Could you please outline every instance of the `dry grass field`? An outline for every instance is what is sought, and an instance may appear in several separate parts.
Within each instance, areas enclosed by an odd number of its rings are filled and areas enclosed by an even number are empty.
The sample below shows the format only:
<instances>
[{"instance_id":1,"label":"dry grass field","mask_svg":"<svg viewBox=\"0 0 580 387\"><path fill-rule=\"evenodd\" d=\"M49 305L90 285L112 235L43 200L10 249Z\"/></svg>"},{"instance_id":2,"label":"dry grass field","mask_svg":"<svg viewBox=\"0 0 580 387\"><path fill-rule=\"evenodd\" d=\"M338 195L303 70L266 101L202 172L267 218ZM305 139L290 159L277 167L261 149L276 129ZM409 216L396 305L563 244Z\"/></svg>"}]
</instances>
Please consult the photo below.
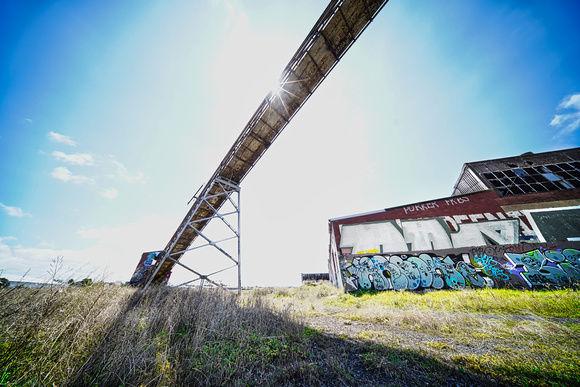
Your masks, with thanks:
<instances>
[{"instance_id":1,"label":"dry grass field","mask_svg":"<svg viewBox=\"0 0 580 387\"><path fill-rule=\"evenodd\" d=\"M345 294L326 284L289 289L275 288L247 290L240 296L221 290L158 288L143 294L137 289L96 284L84 287L0 288L0 386L109 386L168 386L172 385L239 386L448 385L494 385L573 386L580 380L580 298L576 291L526 292L493 289L455 292L442 291L425 293L395 292Z\"/></svg>"},{"instance_id":2,"label":"dry grass field","mask_svg":"<svg viewBox=\"0 0 580 387\"><path fill-rule=\"evenodd\" d=\"M452 291L435 291L423 293L403 292L372 292L345 294L329 286L322 285L313 288L275 289L267 296L280 310L291 311L305 325L325 335L341 338L377 350L364 355L369 368L383 367L391 377L404 376L404 380L420 383L457 385L452 369L485 379L479 383L489 385L534 385L539 386L578 385L580 373L580 294L571 290L543 291L526 291L495 289ZM406 366L382 354L398 350Z\"/></svg>"}]
</instances>

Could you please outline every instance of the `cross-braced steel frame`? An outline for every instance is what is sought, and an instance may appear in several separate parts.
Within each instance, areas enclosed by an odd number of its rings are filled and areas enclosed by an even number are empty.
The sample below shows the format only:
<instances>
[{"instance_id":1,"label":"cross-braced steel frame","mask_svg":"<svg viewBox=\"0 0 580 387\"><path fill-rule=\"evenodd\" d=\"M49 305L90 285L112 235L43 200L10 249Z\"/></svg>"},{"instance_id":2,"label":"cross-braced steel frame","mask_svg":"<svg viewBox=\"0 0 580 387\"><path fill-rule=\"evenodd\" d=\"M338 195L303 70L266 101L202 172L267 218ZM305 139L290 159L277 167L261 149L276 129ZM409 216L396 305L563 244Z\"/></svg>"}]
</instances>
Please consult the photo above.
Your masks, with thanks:
<instances>
[{"instance_id":1,"label":"cross-braced steel frame","mask_svg":"<svg viewBox=\"0 0 580 387\"><path fill-rule=\"evenodd\" d=\"M288 64L281 75L278 90L269 93L262 102L199 195L204 201L196 197L196 202L189 211L163 251L162 261L155 266L154 273L147 280L146 288L151 284L161 284L175 265L185 266L178 262L183 253L189 251L192 244L198 236L205 238L202 232L207 224L216 214L227 199L215 196L220 192L215 185L220 178L231 189L236 188L239 196L239 185L282 131L389 0L331 0L329 4ZM188 268L204 282L210 279ZM227 256L239 267L239 253L237 262L231 255ZM209 245L216 247L210 241L206 239Z\"/></svg>"},{"instance_id":2,"label":"cross-braced steel frame","mask_svg":"<svg viewBox=\"0 0 580 387\"><path fill-rule=\"evenodd\" d=\"M168 260L186 269L197 277L178 286L185 286L200 281L199 285L202 289L206 282L218 287L223 286L210 278L215 275L237 267L238 273L238 294L241 293L241 216L240 208L241 198L241 188L233 182L220 178L215 178L210 189L204 189L199 197L194 195L196 208L190 214L179 233L180 235L188 228L193 230L195 234L203 239L206 243L179 251L174 251L178 238L173 241L164 252L163 256L158 262L144 289L148 288L164 263ZM206 247L213 247L227 258L234 264L208 274L203 274L178 261L183 254ZM208 233L204 232L205 224L214 219L218 219L226 225L230 236L217 240L213 239ZM220 202L228 201L234 209L228 212L221 213L220 208L216 208L210 203L216 198L221 199ZM237 239L237 256L235 257L223 247L223 242ZM211 208L211 215L205 218L200 219L194 216L202 205ZM235 215L235 223L230 220Z\"/></svg>"}]
</instances>

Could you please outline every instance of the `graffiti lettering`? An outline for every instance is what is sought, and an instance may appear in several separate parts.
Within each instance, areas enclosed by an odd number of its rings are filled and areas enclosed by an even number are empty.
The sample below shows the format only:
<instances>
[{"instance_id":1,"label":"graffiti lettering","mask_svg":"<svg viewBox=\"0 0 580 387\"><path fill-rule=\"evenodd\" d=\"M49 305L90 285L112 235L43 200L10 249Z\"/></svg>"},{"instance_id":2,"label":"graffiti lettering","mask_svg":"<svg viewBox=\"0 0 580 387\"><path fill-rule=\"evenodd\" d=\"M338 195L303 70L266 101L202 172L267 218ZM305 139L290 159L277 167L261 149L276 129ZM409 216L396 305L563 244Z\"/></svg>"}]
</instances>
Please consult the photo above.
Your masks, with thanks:
<instances>
[{"instance_id":1,"label":"graffiti lettering","mask_svg":"<svg viewBox=\"0 0 580 387\"><path fill-rule=\"evenodd\" d=\"M151 270L153 262L163 251L154 251L156 252L143 253L140 262L137 267L129 283L133 285L137 285L145 278L147 273Z\"/></svg>"},{"instance_id":2,"label":"graffiti lettering","mask_svg":"<svg viewBox=\"0 0 580 387\"><path fill-rule=\"evenodd\" d=\"M531 288L541 286L560 287L578 287L580 283L580 250L573 249L555 250L542 250L538 248L524 253L509 253L510 246L482 246L471 249L471 253L464 253L457 255L437 256L431 253L423 253L415 256L397 255L376 255L365 257L354 257L349 261L343 261L341 271L346 290L369 289L383 290L392 289L401 291L432 288L437 289L447 288L459 290L468 286L476 288L502 286L527 287Z\"/></svg>"},{"instance_id":3,"label":"graffiti lettering","mask_svg":"<svg viewBox=\"0 0 580 387\"><path fill-rule=\"evenodd\" d=\"M509 277L499 265L499 263L489 256L485 254L480 256L476 254L473 259L477 264L481 266L483 273L489 276L497 278L503 280L509 280Z\"/></svg>"},{"instance_id":4,"label":"graffiti lettering","mask_svg":"<svg viewBox=\"0 0 580 387\"><path fill-rule=\"evenodd\" d=\"M458 262L457 267L449 255L445 258L435 257L425 253L418 256L408 257L396 255L389 256L355 257L351 262L347 262L342 268L343 283L347 285L347 290L366 289L384 290L389 289L400 290L415 290L419 288L430 288L441 289L445 287L458 290L465 288L467 282L473 287L483 287L487 285L486 281L477 273L475 268L463 261Z\"/></svg>"},{"instance_id":5,"label":"graffiti lettering","mask_svg":"<svg viewBox=\"0 0 580 387\"><path fill-rule=\"evenodd\" d=\"M430 202L432 203L427 203L419 205L404 207L405 214L416 211L423 211L434 208L438 208L440 206L435 202Z\"/></svg>"},{"instance_id":6,"label":"graffiti lettering","mask_svg":"<svg viewBox=\"0 0 580 387\"><path fill-rule=\"evenodd\" d=\"M466 280L470 285L477 287L482 287L486 286L486 281L477 273L476 269L464 262L457 262L457 270Z\"/></svg>"},{"instance_id":7,"label":"graffiti lettering","mask_svg":"<svg viewBox=\"0 0 580 387\"><path fill-rule=\"evenodd\" d=\"M355 254L372 254L379 253L379 250L377 249L370 249L372 250L360 251Z\"/></svg>"},{"instance_id":8,"label":"graffiti lettering","mask_svg":"<svg viewBox=\"0 0 580 387\"><path fill-rule=\"evenodd\" d=\"M579 250L571 249L566 249L562 252L568 262L577 269L580 270L580 252Z\"/></svg>"},{"instance_id":9,"label":"graffiti lettering","mask_svg":"<svg viewBox=\"0 0 580 387\"><path fill-rule=\"evenodd\" d=\"M460 197L458 198L453 198L445 200L446 204L449 206L457 205L458 204L462 204L469 201L469 198L467 197Z\"/></svg>"},{"instance_id":10,"label":"graffiti lettering","mask_svg":"<svg viewBox=\"0 0 580 387\"><path fill-rule=\"evenodd\" d=\"M400 220L400 228L396 222L391 220L382 222L347 225L342 225L340 247L343 251L350 248L356 252L368 251L372 253L382 251L398 252L405 251L423 251L495 244L501 245L519 243L519 219L503 219L471 223L455 224L457 231L452 233L449 223L449 219L443 218L430 218L415 220Z\"/></svg>"},{"instance_id":11,"label":"graffiti lettering","mask_svg":"<svg viewBox=\"0 0 580 387\"><path fill-rule=\"evenodd\" d=\"M425 203L417 205L409 206L403 208L406 214L417 211L423 211L435 208L439 208L439 204L436 202L432 202L428 203ZM452 206L469 202L469 197L460 197L458 198L453 198L445 200L445 204L448 206Z\"/></svg>"},{"instance_id":12,"label":"graffiti lettering","mask_svg":"<svg viewBox=\"0 0 580 387\"><path fill-rule=\"evenodd\" d=\"M580 251L573 249L567 249L561 252L556 250L541 251L539 248L535 250L520 254L518 253L505 253L506 258L509 260L512 266L512 273L516 273L527 282L530 287L535 286L545 286L560 287L575 286L580 283L580 267L578 267L578 259L580 256Z\"/></svg>"}]
</instances>

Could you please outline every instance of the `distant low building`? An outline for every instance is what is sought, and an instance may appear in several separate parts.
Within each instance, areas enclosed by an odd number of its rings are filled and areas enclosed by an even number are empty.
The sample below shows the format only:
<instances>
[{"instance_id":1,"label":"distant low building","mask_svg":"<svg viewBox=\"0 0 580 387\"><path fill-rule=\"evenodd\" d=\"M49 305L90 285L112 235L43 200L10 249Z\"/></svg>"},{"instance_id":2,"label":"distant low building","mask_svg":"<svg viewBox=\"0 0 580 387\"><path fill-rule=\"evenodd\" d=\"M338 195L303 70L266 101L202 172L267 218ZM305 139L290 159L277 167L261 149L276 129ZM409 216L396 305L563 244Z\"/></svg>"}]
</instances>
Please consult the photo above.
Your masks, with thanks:
<instances>
[{"instance_id":1,"label":"distant low building","mask_svg":"<svg viewBox=\"0 0 580 387\"><path fill-rule=\"evenodd\" d=\"M410 290L431 288L500 287L533 288L540 287L574 287L580 285L580 148L565 150L468 163L464 165L451 197L439 199L329 220L330 244L329 271L332 284L349 291L360 289L385 289Z\"/></svg>"},{"instance_id":2,"label":"distant low building","mask_svg":"<svg viewBox=\"0 0 580 387\"><path fill-rule=\"evenodd\" d=\"M329 273L302 273L302 283L305 284L310 284L319 282L324 281L329 281Z\"/></svg>"}]
</instances>

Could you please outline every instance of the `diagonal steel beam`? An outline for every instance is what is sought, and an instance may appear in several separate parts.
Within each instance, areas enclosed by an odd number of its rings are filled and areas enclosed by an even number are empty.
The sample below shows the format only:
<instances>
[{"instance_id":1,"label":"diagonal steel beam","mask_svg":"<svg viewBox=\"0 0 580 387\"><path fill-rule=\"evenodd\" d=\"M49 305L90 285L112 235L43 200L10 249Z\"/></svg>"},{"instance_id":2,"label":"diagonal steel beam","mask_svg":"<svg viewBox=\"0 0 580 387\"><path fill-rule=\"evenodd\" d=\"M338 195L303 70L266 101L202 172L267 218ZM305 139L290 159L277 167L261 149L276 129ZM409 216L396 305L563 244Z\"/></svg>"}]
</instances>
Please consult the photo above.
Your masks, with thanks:
<instances>
[{"instance_id":1,"label":"diagonal steel beam","mask_svg":"<svg viewBox=\"0 0 580 387\"><path fill-rule=\"evenodd\" d=\"M280 85L286 93L270 92L264 99L197 198L195 202L170 240L164 250L164 258L157 264L152 276L147 283L160 283L169 273L175 264L173 260L164 259L171 254L178 261L181 255L175 252L184 252L199 235L195 232L188 232L188 224L196 224L195 229L201 232L207 226L212 210L199 198L205 198L211 203L210 207L217 211L228 199L217 195L216 181L227 181L239 187L240 183L261 158L265 152L339 61L386 4L389 0L332 0L280 75Z\"/></svg>"}]
</instances>

